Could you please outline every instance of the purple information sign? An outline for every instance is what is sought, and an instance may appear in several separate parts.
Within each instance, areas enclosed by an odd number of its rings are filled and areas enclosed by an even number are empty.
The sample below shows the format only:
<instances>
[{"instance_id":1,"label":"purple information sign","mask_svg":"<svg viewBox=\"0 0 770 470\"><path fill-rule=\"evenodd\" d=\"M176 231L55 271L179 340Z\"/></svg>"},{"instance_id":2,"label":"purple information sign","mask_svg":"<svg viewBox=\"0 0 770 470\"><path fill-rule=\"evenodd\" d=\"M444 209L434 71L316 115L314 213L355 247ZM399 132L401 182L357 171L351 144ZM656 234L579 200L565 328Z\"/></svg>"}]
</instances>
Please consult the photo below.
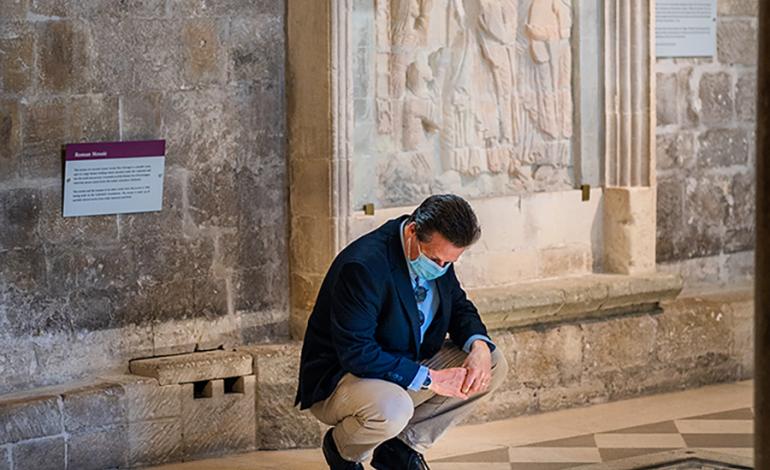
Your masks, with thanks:
<instances>
[{"instance_id":1,"label":"purple information sign","mask_svg":"<svg viewBox=\"0 0 770 470\"><path fill-rule=\"evenodd\" d=\"M153 140L151 141L117 142L85 143L71 144L65 145L65 153L66 161L89 160L115 158L152 157L165 156L165 140Z\"/></svg>"},{"instance_id":2,"label":"purple information sign","mask_svg":"<svg viewBox=\"0 0 770 470\"><path fill-rule=\"evenodd\" d=\"M66 145L65 152L64 217L144 212L161 210L165 156L165 140L155 140L151 141L80 143Z\"/></svg>"}]
</instances>

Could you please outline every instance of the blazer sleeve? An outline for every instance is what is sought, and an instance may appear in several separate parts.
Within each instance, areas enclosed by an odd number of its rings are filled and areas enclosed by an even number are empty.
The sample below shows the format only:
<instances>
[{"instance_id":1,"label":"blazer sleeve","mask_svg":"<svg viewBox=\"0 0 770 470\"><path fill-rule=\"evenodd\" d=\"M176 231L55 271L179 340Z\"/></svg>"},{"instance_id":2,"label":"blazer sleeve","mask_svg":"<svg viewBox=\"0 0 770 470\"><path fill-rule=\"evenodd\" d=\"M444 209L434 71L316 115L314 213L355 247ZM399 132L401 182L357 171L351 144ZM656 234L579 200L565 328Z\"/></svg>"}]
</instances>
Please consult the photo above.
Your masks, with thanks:
<instances>
[{"instance_id":1,"label":"blazer sleeve","mask_svg":"<svg viewBox=\"0 0 770 470\"><path fill-rule=\"evenodd\" d=\"M452 305L449 329L450 338L461 350L469 338L474 335L479 335L488 336L487 330L481 319L477 309L473 303L468 299L466 294L456 277L453 266L446 275L451 276L449 280L451 288L451 297ZM490 343L490 348L494 351L494 345Z\"/></svg>"},{"instance_id":2,"label":"blazer sleeve","mask_svg":"<svg viewBox=\"0 0 770 470\"><path fill-rule=\"evenodd\" d=\"M332 292L331 313L331 326L332 342L342 369L360 378L374 378L386 380L397 384L407 389L419 370L419 364L407 358L395 355L383 350L375 338L378 317L383 300L382 282L377 282L364 265L358 262L349 262L342 267Z\"/></svg>"}]
</instances>

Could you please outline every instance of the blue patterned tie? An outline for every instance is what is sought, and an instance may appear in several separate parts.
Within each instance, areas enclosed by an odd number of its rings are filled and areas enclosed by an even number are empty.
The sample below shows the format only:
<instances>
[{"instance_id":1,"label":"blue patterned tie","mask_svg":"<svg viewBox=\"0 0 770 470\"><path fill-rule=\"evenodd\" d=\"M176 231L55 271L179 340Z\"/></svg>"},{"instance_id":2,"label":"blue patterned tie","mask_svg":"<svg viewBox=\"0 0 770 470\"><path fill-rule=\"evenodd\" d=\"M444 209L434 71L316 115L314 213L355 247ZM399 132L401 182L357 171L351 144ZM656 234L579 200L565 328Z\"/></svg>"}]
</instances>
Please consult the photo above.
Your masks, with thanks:
<instances>
[{"instance_id":1,"label":"blue patterned tie","mask_svg":"<svg viewBox=\"0 0 770 470\"><path fill-rule=\"evenodd\" d=\"M427 288L421 285L420 286L419 277L415 277L415 281L416 285L414 292L415 297L418 304L423 302L426 298L428 293ZM418 307L419 321L421 327L425 322L425 316L423 312Z\"/></svg>"}]
</instances>

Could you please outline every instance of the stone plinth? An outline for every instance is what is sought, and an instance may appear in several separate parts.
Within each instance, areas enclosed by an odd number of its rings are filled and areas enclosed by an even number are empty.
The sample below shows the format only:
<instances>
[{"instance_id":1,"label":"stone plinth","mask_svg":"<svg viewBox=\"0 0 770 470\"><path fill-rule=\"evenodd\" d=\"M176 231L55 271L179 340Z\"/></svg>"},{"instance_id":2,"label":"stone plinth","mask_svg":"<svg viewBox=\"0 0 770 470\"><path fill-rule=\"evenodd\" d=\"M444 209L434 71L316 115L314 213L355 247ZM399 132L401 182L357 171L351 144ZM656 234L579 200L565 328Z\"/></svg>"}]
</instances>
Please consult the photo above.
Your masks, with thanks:
<instances>
[{"instance_id":1,"label":"stone plinth","mask_svg":"<svg viewBox=\"0 0 770 470\"><path fill-rule=\"evenodd\" d=\"M215 455L219 453L235 452L255 448L256 430L255 407L255 375L240 378L241 382L227 386L223 380L212 380L210 396L196 397L194 393L194 384L182 384L182 413L180 421L182 431L182 448L184 455L193 456Z\"/></svg>"},{"instance_id":2,"label":"stone plinth","mask_svg":"<svg viewBox=\"0 0 770 470\"><path fill-rule=\"evenodd\" d=\"M160 385L188 383L199 381L243 376L252 374L252 359L250 355L236 351L211 351L205 352L136 360L130 362L130 371L134 374L157 379Z\"/></svg>"},{"instance_id":3,"label":"stone plinth","mask_svg":"<svg viewBox=\"0 0 770 470\"><path fill-rule=\"evenodd\" d=\"M604 241L604 272L627 274L647 273L655 271L655 261L656 207L655 200L656 194L654 189L649 187L635 187L621 188L614 187L605 189L604 200L603 227Z\"/></svg>"}]
</instances>

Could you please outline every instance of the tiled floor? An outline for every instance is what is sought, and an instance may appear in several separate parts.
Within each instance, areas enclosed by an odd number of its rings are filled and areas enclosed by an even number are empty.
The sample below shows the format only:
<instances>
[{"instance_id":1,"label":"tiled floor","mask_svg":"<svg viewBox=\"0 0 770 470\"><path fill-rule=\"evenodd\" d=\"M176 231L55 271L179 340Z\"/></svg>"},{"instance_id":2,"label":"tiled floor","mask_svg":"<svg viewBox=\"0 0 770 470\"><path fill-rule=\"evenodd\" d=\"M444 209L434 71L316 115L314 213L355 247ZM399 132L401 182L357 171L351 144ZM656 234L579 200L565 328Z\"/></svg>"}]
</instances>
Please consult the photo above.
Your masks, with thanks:
<instances>
[{"instance_id":1,"label":"tiled floor","mask_svg":"<svg viewBox=\"0 0 770 470\"><path fill-rule=\"evenodd\" d=\"M479 425L462 426L451 430L427 456L433 470L516 470L520 469L555 470L682 448L701 449L744 457L752 457L753 419L752 407L753 383L748 381L628 400L589 407L521 417ZM303 450L279 452L258 452L216 459L157 467L157 470L259 470L276 469L321 470L326 468L319 450Z\"/></svg>"}]
</instances>

